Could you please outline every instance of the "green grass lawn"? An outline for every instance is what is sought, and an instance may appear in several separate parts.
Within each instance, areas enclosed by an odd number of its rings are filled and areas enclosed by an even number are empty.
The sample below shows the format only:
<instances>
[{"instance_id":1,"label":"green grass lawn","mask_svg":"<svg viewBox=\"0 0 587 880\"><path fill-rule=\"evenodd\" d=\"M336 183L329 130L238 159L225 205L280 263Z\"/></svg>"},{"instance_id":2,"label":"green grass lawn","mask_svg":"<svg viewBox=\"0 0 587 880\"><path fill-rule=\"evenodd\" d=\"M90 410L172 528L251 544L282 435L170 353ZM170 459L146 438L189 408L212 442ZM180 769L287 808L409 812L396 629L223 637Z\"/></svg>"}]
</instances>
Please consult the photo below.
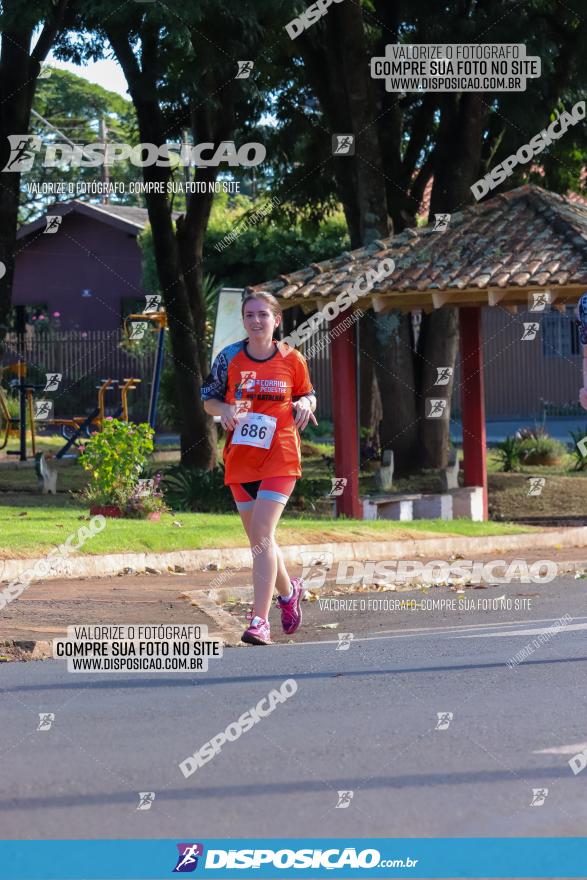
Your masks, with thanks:
<instances>
[{"instance_id":1,"label":"green grass lawn","mask_svg":"<svg viewBox=\"0 0 587 880\"><path fill-rule=\"evenodd\" d=\"M164 515L159 522L108 519L106 528L86 543L83 549L84 554L136 552L164 552L176 550L247 546L246 536L237 514L211 514L180 513ZM405 538L430 537L434 534L478 536L521 533L533 529L505 523L474 523L467 520L444 521L436 520L421 520L411 523L382 521L296 519L285 516L278 529L278 541L283 545L340 541L360 541ZM47 500L37 496L35 505L6 504L0 507L0 557L19 558L41 555L79 529L88 518L88 510L69 502L58 507L42 504Z\"/></svg>"},{"instance_id":2,"label":"green grass lawn","mask_svg":"<svg viewBox=\"0 0 587 880\"><path fill-rule=\"evenodd\" d=\"M339 520L289 508L278 530L278 540L283 544L320 543L341 540L353 541L407 538L428 535L459 535L476 536L519 533L533 529L511 522L521 517L587 516L587 471L575 472L567 470L571 457L557 468L535 467L513 474L498 473L495 453L491 450L488 457L490 514L494 522L474 523L468 520L420 520L411 522ZM59 471L57 496L43 496L39 492L34 468L0 468L0 557L21 557L41 555L81 527L89 512L70 495L85 484L87 477L78 461L54 461L50 464ZM108 527L85 545L83 552L90 554L213 548L248 545L237 514L212 514L176 513L163 516L159 523L135 520L108 520ZM313 443L307 447L303 463L304 477L324 478L333 469L322 456L332 457L332 447L322 443ZM394 493L441 491L439 473L426 471L412 477L394 481ZM155 453L153 464L163 472L179 460L179 450L165 447ZM546 483L541 497L528 497L528 478L537 475L545 475ZM373 491L373 474L366 472L360 474L360 492ZM56 444L60 438L46 438Z\"/></svg>"}]
</instances>

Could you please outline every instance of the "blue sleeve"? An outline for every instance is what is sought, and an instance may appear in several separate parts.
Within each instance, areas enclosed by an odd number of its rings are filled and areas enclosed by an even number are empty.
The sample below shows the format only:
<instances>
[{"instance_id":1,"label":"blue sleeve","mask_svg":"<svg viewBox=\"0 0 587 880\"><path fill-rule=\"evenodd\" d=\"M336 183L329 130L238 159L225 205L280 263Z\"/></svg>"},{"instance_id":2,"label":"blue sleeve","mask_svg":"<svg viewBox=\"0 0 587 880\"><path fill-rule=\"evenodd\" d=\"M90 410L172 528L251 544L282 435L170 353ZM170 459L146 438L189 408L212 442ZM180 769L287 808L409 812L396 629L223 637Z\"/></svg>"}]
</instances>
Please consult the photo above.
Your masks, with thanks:
<instances>
[{"instance_id":1,"label":"blue sleeve","mask_svg":"<svg viewBox=\"0 0 587 880\"><path fill-rule=\"evenodd\" d=\"M201 398L203 401L213 399L224 401L227 393L228 385L228 367L231 360L243 347L243 342L238 342L229 346L219 352L212 365L210 373L204 382L201 389Z\"/></svg>"}]
</instances>

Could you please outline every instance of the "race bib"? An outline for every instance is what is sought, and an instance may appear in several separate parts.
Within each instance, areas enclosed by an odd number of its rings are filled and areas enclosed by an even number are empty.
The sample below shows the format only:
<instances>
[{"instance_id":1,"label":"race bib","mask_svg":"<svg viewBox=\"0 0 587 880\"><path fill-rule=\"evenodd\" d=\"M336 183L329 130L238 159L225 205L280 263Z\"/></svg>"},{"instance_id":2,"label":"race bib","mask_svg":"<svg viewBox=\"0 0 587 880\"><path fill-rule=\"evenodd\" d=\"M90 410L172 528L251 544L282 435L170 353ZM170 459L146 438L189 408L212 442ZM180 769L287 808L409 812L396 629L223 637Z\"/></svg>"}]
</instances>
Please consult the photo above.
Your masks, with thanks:
<instances>
[{"instance_id":1,"label":"race bib","mask_svg":"<svg viewBox=\"0 0 587 880\"><path fill-rule=\"evenodd\" d=\"M234 432L232 440L232 444L248 445L259 448L269 449L275 432L277 418L258 413L249 412L246 416L239 420Z\"/></svg>"}]
</instances>

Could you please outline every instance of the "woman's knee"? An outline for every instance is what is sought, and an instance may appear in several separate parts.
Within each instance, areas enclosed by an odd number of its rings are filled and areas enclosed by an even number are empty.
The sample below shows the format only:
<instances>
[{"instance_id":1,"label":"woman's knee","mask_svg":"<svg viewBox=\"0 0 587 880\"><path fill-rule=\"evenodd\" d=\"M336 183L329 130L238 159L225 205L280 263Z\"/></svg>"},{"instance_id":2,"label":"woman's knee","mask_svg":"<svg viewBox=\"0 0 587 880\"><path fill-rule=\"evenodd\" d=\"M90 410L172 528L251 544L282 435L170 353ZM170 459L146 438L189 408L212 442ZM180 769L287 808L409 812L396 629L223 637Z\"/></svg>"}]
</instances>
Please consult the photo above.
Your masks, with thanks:
<instances>
[{"instance_id":1,"label":"woman's knee","mask_svg":"<svg viewBox=\"0 0 587 880\"><path fill-rule=\"evenodd\" d=\"M249 536L251 547L254 553L258 553L267 552L275 548L274 530L270 528L264 522L256 522L253 520L250 525Z\"/></svg>"},{"instance_id":2,"label":"woman's knee","mask_svg":"<svg viewBox=\"0 0 587 880\"><path fill-rule=\"evenodd\" d=\"M250 540L253 556L267 554L269 553L274 554L277 548L273 538L259 534L260 535L253 535Z\"/></svg>"}]
</instances>

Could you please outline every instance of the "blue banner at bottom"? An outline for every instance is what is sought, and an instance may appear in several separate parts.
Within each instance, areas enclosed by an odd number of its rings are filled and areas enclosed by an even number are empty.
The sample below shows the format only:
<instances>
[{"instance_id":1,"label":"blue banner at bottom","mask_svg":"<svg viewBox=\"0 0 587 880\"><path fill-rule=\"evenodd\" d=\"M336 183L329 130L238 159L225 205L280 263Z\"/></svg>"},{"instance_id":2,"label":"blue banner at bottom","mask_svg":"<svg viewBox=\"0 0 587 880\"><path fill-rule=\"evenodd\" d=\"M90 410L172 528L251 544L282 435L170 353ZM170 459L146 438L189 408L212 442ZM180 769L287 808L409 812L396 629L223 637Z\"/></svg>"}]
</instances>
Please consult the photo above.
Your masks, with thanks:
<instances>
[{"instance_id":1,"label":"blue banner at bottom","mask_svg":"<svg viewBox=\"0 0 587 880\"><path fill-rule=\"evenodd\" d=\"M236 878L340 878L509 878L587 878L587 838L400 838L313 839L299 838L145 840L42 840L0 841L0 875L3 880L164 880L182 875L225 880Z\"/></svg>"}]
</instances>

